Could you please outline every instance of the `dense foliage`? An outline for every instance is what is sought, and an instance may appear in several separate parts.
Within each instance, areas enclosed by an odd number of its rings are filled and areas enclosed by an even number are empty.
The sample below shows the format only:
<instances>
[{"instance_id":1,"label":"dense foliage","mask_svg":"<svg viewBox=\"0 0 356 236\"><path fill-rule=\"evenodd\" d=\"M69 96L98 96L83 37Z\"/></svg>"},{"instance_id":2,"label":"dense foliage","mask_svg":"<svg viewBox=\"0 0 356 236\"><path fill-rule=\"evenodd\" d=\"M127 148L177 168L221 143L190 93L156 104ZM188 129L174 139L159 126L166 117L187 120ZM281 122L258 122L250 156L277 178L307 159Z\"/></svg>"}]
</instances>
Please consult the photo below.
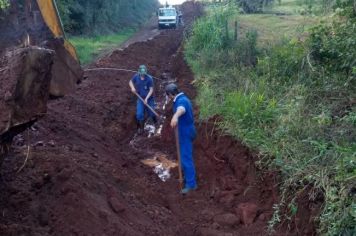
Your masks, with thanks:
<instances>
[{"instance_id":1,"label":"dense foliage","mask_svg":"<svg viewBox=\"0 0 356 236\"><path fill-rule=\"evenodd\" d=\"M304 11L304 14L308 13L311 14L326 14L331 12L335 7L335 6L339 6L350 0L297 0L299 6L304 6L306 11Z\"/></svg>"},{"instance_id":2,"label":"dense foliage","mask_svg":"<svg viewBox=\"0 0 356 236\"><path fill-rule=\"evenodd\" d=\"M241 140L250 147L260 152L264 157L259 164L280 170L283 178L281 185L282 199L270 223L271 228L282 219L280 208L290 208L290 216L284 216L288 219L299 211L294 203L300 191L310 187L310 201L323 199L324 203L322 211L318 220L320 233L324 235L355 235L356 209L356 147L355 142L356 136L356 43L355 7L352 0L337 2L334 16L328 22L322 23L310 30L307 39L285 39L270 46L262 48L257 46L256 39L257 33L250 29L245 36L236 41L229 37L224 22L232 15L230 6L208 11L208 16L197 21L187 42L185 49L187 60L196 74L199 91L198 102L202 119L218 115L223 117L220 127Z\"/></svg>"},{"instance_id":3,"label":"dense foliage","mask_svg":"<svg viewBox=\"0 0 356 236\"><path fill-rule=\"evenodd\" d=\"M65 31L75 35L84 34L105 34L115 32L123 28L134 27L144 22L149 16L153 14L158 4L158 0L134 0L130 1L124 0L57 0L58 8L61 16Z\"/></svg>"},{"instance_id":4,"label":"dense foliage","mask_svg":"<svg viewBox=\"0 0 356 236\"><path fill-rule=\"evenodd\" d=\"M241 8L244 13L253 13L262 12L265 7L274 3L274 0L213 0L214 3L218 2L222 3L221 2L232 4L231 3L235 4ZM210 2L210 0L200 0L203 1ZM280 1L282 0L278 0Z\"/></svg>"},{"instance_id":5,"label":"dense foliage","mask_svg":"<svg viewBox=\"0 0 356 236\"><path fill-rule=\"evenodd\" d=\"M9 5L9 1L7 0L0 0L0 10L7 8Z\"/></svg>"},{"instance_id":6,"label":"dense foliage","mask_svg":"<svg viewBox=\"0 0 356 236\"><path fill-rule=\"evenodd\" d=\"M338 13L342 20L334 21L330 24L319 25L312 30L311 39L311 48L314 59L323 64L329 67L328 70L339 71L344 71L348 74L352 73L353 68L356 64L356 37L355 39L356 15L355 8L351 5L352 1L348 0L350 3L348 7L345 2L339 4L339 6L344 8L337 8Z\"/></svg>"},{"instance_id":7,"label":"dense foliage","mask_svg":"<svg viewBox=\"0 0 356 236\"><path fill-rule=\"evenodd\" d=\"M274 0L237 0L237 3L243 8L244 12L249 13L258 12L262 12L262 10L265 6L270 4L274 2Z\"/></svg>"}]
</instances>

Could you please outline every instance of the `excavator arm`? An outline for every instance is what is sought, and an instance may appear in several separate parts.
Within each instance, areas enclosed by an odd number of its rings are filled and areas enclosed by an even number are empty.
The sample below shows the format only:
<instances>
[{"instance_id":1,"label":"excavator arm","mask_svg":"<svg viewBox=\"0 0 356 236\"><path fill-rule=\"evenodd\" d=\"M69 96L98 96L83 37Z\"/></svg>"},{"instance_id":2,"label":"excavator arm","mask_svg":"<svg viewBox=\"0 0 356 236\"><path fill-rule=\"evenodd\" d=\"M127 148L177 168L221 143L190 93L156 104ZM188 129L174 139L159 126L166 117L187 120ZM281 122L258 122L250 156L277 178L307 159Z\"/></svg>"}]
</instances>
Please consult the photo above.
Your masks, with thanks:
<instances>
[{"instance_id":1,"label":"excavator arm","mask_svg":"<svg viewBox=\"0 0 356 236\"><path fill-rule=\"evenodd\" d=\"M66 38L65 33L63 29L63 25L61 20L55 0L37 0L37 3L42 16L46 24L56 38L62 37L64 40L64 45L66 49L72 56L74 58L78 61L78 59L75 48L74 47Z\"/></svg>"},{"instance_id":2,"label":"excavator arm","mask_svg":"<svg viewBox=\"0 0 356 236\"><path fill-rule=\"evenodd\" d=\"M57 97L64 96L75 91L77 85L81 80L83 76L83 71L80 65L75 49L66 38L57 8L54 0L9 0L9 6L4 10L0 10L0 99L0 165L2 160L8 151L13 138L35 122L46 113L47 105L47 101L50 96Z\"/></svg>"}]
</instances>

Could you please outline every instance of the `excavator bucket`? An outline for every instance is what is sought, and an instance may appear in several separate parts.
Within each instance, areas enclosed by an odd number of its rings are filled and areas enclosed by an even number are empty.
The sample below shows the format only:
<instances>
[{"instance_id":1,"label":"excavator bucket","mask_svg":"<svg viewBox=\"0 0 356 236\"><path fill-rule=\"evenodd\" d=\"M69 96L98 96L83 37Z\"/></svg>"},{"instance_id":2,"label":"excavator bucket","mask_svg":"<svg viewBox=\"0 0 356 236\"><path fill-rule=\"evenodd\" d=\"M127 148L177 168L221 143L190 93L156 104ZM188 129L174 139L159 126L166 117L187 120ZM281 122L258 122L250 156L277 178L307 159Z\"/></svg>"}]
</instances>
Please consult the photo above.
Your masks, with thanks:
<instances>
[{"instance_id":1,"label":"excavator bucket","mask_svg":"<svg viewBox=\"0 0 356 236\"><path fill-rule=\"evenodd\" d=\"M62 23L54 0L37 0L37 3L39 7L39 9L45 22L55 37L60 37L65 39L65 33L63 29ZM72 57L78 61L78 59L75 48L74 47L68 40L64 40L64 46L66 50L70 53Z\"/></svg>"},{"instance_id":2,"label":"excavator bucket","mask_svg":"<svg viewBox=\"0 0 356 236\"><path fill-rule=\"evenodd\" d=\"M66 38L58 11L54 0L27 0L23 1L11 0L9 8L0 13L0 32L6 32L4 36L0 37L0 53L12 48L28 46L38 46L53 50L55 51L54 58L54 62L52 68L52 77L49 91L51 95L56 97L65 95L73 92L77 83L81 81L83 74L75 49Z\"/></svg>"},{"instance_id":3,"label":"excavator bucket","mask_svg":"<svg viewBox=\"0 0 356 236\"><path fill-rule=\"evenodd\" d=\"M80 65L75 49L66 39L54 0L10 0L10 5L5 9L0 9L0 162L9 150L13 137L22 132L28 127L45 114L47 109L47 101L50 96L63 96L74 91L77 83L82 79L83 72Z\"/></svg>"},{"instance_id":4,"label":"excavator bucket","mask_svg":"<svg viewBox=\"0 0 356 236\"><path fill-rule=\"evenodd\" d=\"M83 75L83 72L80 66L76 51L72 44L66 39L65 34L61 20L58 11L55 0L36 0L43 19L55 38L55 40L47 42L46 46L56 51L54 59L53 72L53 76L50 88L50 94L53 96L62 96L73 91L76 85L81 79ZM65 77L61 76L65 74Z\"/></svg>"}]
</instances>

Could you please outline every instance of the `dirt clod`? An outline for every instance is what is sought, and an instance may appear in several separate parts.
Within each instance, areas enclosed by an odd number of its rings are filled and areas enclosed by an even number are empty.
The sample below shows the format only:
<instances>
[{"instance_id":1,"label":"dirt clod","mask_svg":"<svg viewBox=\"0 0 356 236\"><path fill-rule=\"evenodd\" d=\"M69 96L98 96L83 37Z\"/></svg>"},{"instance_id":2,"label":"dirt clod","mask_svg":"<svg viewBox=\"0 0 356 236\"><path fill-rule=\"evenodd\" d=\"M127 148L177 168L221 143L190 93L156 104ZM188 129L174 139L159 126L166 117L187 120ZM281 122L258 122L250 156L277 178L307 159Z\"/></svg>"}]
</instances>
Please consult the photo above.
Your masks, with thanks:
<instances>
[{"instance_id":1,"label":"dirt clod","mask_svg":"<svg viewBox=\"0 0 356 236\"><path fill-rule=\"evenodd\" d=\"M113 197L109 197L108 200L108 202L113 211L117 213L121 213L125 211L125 207L117 198Z\"/></svg>"},{"instance_id":2,"label":"dirt clod","mask_svg":"<svg viewBox=\"0 0 356 236\"><path fill-rule=\"evenodd\" d=\"M245 225L251 225L254 221L255 220L258 208L258 207L256 204L252 203L242 203L240 204L239 204L236 210L238 216L239 215L241 218L241 222Z\"/></svg>"},{"instance_id":3,"label":"dirt clod","mask_svg":"<svg viewBox=\"0 0 356 236\"><path fill-rule=\"evenodd\" d=\"M235 214L229 213L225 213L227 214L218 215L214 217L214 222L216 222L222 226L237 226L240 220Z\"/></svg>"}]
</instances>

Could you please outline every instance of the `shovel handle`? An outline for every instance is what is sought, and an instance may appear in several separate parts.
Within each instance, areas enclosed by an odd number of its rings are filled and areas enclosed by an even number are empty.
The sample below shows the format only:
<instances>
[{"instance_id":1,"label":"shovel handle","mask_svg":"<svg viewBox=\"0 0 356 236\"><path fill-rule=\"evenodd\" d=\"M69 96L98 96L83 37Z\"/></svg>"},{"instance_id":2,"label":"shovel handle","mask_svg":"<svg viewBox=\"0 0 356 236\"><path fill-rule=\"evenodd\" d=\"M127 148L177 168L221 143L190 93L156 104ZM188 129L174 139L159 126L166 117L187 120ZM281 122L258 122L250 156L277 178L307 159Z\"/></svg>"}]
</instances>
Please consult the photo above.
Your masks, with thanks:
<instances>
[{"instance_id":1,"label":"shovel handle","mask_svg":"<svg viewBox=\"0 0 356 236\"><path fill-rule=\"evenodd\" d=\"M180 188L182 191L183 187L183 178L182 174L181 157L180 149L179 138L179 134L178 127L179 126L175 127L175 136L177 152L178 162L179 181L180 185Z\"/></svg>"},{"instance_id":2,"label":"shovel handle","mask_svg":"<svg viewBox=\"0 0 356 236\"><path fill-rule=\"evenodd\" d=\"M148 107L153 113L154 113L157 118L160 117L158 113L150 106L146 103L145 104L145 100L136 92L133 93Z\"/></svg>"}]
</instances>

